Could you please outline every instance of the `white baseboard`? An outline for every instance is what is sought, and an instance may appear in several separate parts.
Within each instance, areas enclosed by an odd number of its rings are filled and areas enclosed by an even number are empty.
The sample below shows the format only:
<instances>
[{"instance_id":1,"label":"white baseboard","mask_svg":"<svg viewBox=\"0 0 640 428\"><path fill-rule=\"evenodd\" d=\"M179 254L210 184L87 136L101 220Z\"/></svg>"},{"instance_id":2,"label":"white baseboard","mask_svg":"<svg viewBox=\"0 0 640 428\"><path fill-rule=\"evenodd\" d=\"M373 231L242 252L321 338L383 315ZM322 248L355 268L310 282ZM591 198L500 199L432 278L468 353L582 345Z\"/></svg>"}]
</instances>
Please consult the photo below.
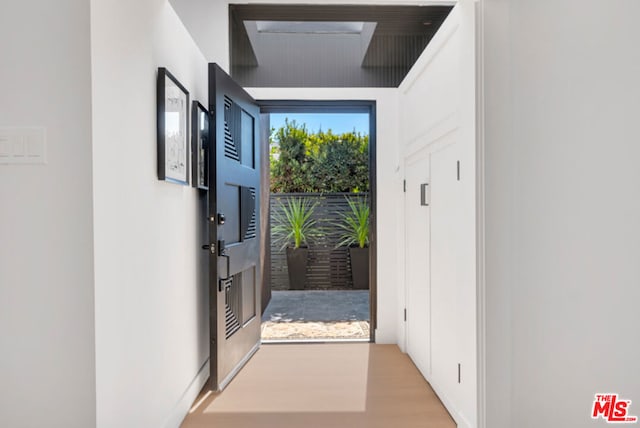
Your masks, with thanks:
<instances>
[{"instance_id":1,"label":"white baseboard","mask_svg":"<svg viewBox=\"0 0 640 428\"><path fill-rule=\"evenodd\" d=\"M444 395L439 387L439 386L427 378L427 380L434 391L449 413L456 423L457 428L472 428L472 426L469 422L458 410L458 409L445 393Z\"/></svg>"},{"instance_id":2,"label":"white baseboard","mask_svg":"<svg viewBox=\"0 0 640 428\"><path fill-rule=\"evenodd\" d=\"M179 428L194 402L208 379L210 374L209 361L208 358L187 388L178 402L171 411L166 423L164 425L165 428Z\"/></svg>"}]
</instances>

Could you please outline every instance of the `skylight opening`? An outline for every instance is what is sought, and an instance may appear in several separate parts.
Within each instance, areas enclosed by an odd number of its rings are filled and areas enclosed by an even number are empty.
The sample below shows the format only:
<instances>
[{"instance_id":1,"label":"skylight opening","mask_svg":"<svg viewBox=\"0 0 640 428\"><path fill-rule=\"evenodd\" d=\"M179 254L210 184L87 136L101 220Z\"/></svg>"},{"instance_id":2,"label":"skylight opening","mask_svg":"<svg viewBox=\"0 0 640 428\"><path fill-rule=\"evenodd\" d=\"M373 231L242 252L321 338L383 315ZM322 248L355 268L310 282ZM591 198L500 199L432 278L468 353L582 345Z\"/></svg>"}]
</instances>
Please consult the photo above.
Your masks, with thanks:
<instances>
[{"instance_id":1,"label":"skylight opening","mask_svg":"<svg viewBox=\"0 0 640 428\"><path fill-rule=\"evenodd\" d=\"M364 28L364 22L341 22L319 21L256 21L257 29L258 33L294 34L361 34Z\"/></svg>"}]
</instances>

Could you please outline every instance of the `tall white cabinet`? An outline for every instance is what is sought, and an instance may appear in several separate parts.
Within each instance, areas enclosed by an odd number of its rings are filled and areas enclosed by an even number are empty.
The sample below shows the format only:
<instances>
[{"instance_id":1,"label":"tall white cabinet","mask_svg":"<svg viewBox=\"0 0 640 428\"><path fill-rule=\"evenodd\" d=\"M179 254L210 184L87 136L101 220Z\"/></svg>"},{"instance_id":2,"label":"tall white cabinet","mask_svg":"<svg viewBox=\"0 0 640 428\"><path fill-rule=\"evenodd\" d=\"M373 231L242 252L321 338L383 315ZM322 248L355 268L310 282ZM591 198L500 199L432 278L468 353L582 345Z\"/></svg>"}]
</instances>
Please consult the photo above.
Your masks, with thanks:
<instances>
[{"instance_id":1,"label":"tall white cabinet","mask_svg":"<svg viewBox=\"0 0 640 428\"><path fill-rule=\"evenodd\" d=\"M405 232L403 237L405 314L404 325L406 351L441 399L460 427L477 427L476 295L475 108L475 6L473 1L460 1L452 12L400 87L401 135L403 158Z\"/></svg>"}]
</instances>

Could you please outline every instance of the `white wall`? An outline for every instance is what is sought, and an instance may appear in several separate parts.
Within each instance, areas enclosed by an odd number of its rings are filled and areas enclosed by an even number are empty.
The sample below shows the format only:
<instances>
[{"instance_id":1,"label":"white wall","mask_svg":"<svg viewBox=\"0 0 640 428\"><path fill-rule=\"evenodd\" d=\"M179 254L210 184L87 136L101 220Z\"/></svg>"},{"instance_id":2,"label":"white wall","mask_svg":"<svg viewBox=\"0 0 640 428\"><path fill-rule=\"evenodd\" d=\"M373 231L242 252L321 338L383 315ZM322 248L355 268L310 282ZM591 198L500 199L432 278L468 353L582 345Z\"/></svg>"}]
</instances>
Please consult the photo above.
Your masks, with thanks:
<instances>
[{"instance_id":1,"label":"white wall","mask_svg":"<svg viewBox=\"0 0 640 428\"><path fill-rule=\"evenodd\" d=\"M374 100L376 104L377 211L377 249L378 253L377 284L377 318L376 343L398 343L397 324L400 317L398 310L398 270L402 268L398 265L395 227L387 227L398 223L397 212L402 196L398 191L402 189L402 182L399 174L398 117L397 89L393 88L248 88L247 90L256 100Z\"/></svg>"},{"instance_id":2,"label":"white wall","mask_svg":"<svg viewBox=\"0 0 640 428\"><path fill-rule=\"evenodd\" d=\"M0 127L46 127L48 162L44 165L0 165L0 328L0 427L36 427L85 428L93 425L95 418L93 254L91 168L91 114L89 5L78 0L45 1L6 0L0 7Z\"/></svg>"},{"instance_id":3,"label":"white wall","mask_svg":"<svg viewBox=\"0 0 640 428\"><path fill-rule=\"evenodd\" d=\"M91 2L91 22L93 85L93 109L96 321L97 427L150 427L177 426L208 375L209 340L207 284L203 275L198 225L202 217L197 191L193 188L158 181L156 169L156 71L159 66L167 67L190 92L191 97L207 104L207 63L167 0L121 1Z\"/></svg>"},{"instance_id":4,"label":"white wall","mask_svg":"<svg viewBox=\"0 0 640 428\"><path fill-rule=\"evenodd\" d=\"M172 6L206 58L208 62L216 62L222 68L228 72L230 63L229 38L229 23L228 19L229 15L228 7L230 0L169 0Z\"/></svg>"},{"instance_id":5,"label":"white wall","mask_svg":"<svg viewBox=\"0 0 640 428\"><path fill-rule=\"evenodd\" d=\"M607 426L589 419L594 393L615 392L632 401L631 414L640 415L639 329L640 275L640 169L637 162L640 157L640 84L640 52L638 48L640 5L636 0L621 0L616 2L555 0L538 2L484 0L484 106L485 182L487 385L487 428Z\"/></svg>"},{"instance_id":6,"label":"white wall","mask_svg":"<svg viewBox=\"0 0 640 428\"><path fill-rule=\"evenodd\" d=\"M401 256L398 265L403 268L408 259L406 278L413 282L405 284L401 268L399 305L408 309L408 323L398 322L402 344L447 407L459 426L477 426L477 398L476 320L475 159L475 2L465 0L458 3L400 86L399 93L402 168L408 168L406 196L414 198L420 195L412 190L427 180L432 198L428 209L409 200L399 217L398 244ZM405 221L414 224L421 217L429 226L404 231ZM457 363L461 363L461 382L457 383ZM460 162L460 180L456 179L457 160ZM426 176L416 176L416 170L426 170ZM423 254L425 261L415 260L415 254ZM422 236L415 236L419 229Z\"/></svg>"},{"instance_id":7,"label":"white wall","mask_svg":"<svg viewBox=\"0 0 640 428\"><path fill-rule=\"evenodd\" d=\"M479 102L482 118L479 122L479 156L485 161L478 173L484 187L484 194L479 192L481 214L480 235L484 237L484 243L479 241L479 250L485 261L480 280L479 306L482 310L479 341L480 345L484 345L485 355L479 358L479 392L484 395L484 406L480 404L480 426L500 428L512 427L512 356L511 339L513 332L511 321L511 294L515 267L510 259L516 250L515 244L513 207L516 190L514 178L517 165L512 161L514 148L512 133L510 82L511 76L509 12L510 0L493 0L481 2L480 24L480 44L479 90L483 97Z\"/></svg>"}]
</instances>

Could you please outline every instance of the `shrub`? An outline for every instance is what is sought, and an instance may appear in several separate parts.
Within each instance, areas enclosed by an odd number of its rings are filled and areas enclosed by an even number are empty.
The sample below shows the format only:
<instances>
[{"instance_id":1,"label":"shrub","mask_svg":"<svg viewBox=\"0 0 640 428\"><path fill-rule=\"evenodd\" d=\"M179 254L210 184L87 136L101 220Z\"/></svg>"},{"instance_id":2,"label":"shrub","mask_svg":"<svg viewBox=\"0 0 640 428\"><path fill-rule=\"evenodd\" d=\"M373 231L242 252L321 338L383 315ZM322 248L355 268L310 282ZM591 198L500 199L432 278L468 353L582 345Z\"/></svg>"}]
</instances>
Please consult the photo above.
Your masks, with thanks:
<instances>
[{"instance_id":1,"label":"shrub","mask_svg":"<svg viewBox=\"0 0 640 428\"><path fill-rule=\"evenodd\" d=\"M295 121L290 122L287 120L284 127L272 132L271 141L271 192L276 193L312 193L335 192L365 192L369 190L369 140L368 136L354 133L334 134L330 131L310 134L304 125L299 126Z\"/></svg>"},{"instance_id":2,"label":"shrub","mask_svg":"<svg viewBox=\"0 0 640 428\"><path fill-rule=\"evenodd\" d=\"M369 205L366 199L354 200L347 197L350 211L341 214L342 222L336 225L343 232L339 246L356 246L363 248L369 244L369 216L370 210Z\"/></svg>"},{"instance_id":3,"label":"shrub","mask_svg":"<svg viewBox=\"0 0 640 428\"><path fill-rule=\"evenodd\" d=\"M307 243L309 238L317 233L316 221L312 217L314 211L317 205L306 199L302 198L289 200L287 204L282 206L282 210L274 212L274 224L272 228L272 232L276 242L282 245L282 249L293 244L293 248L298 248L302 245Z\"/></svg>"}]
</instances>

